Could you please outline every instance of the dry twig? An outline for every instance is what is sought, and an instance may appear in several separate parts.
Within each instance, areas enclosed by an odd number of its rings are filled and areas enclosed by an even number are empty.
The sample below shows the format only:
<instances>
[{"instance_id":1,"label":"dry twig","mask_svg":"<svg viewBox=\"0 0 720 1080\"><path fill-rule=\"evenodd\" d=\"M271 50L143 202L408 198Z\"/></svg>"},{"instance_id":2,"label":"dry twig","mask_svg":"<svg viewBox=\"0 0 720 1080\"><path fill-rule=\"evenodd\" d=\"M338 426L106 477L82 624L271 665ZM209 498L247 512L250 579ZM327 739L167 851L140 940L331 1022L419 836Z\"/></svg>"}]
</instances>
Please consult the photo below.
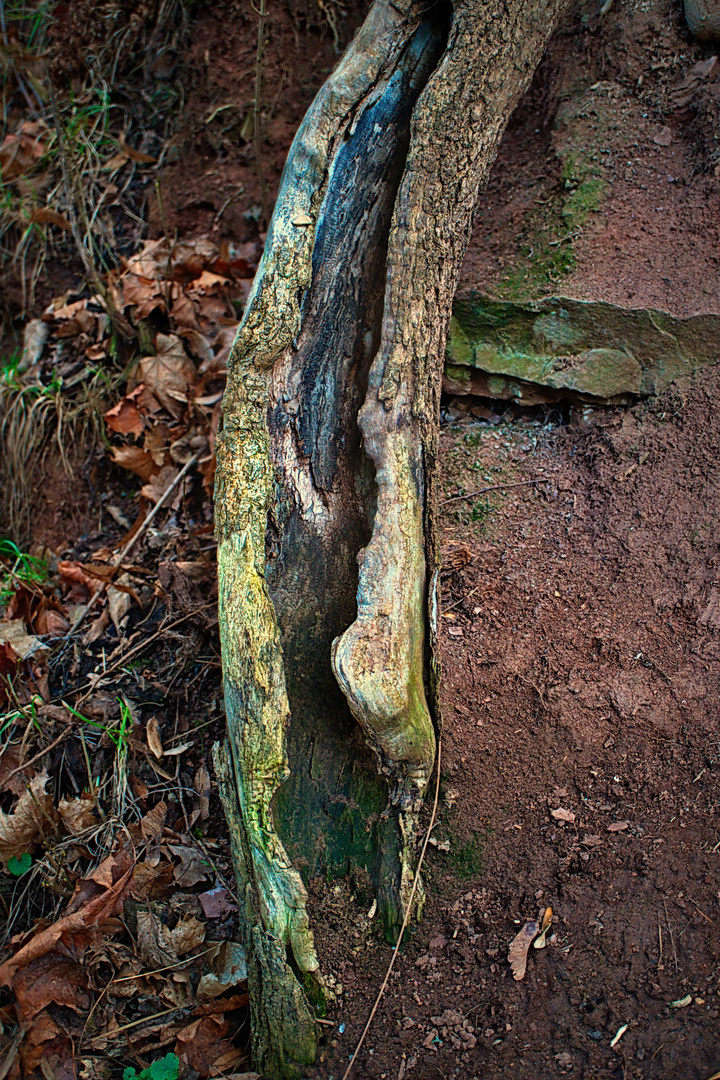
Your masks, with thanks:
<instances>
[{"instance_id":1,"label":"dry twig","mask_svg":"<svg viewBox=\"0 0 720 1080\"><path fill-rule=\"evenodd\" d=\"M487 486L470 493L453 495L448 497L442 501L441 506L453 501L458 500L470 499L485 493L490 492L503 490L507 488L513 488L521 486L534 485L546 482L544 479L531 480L499 484Z\"/></svg>"}]
</instances>

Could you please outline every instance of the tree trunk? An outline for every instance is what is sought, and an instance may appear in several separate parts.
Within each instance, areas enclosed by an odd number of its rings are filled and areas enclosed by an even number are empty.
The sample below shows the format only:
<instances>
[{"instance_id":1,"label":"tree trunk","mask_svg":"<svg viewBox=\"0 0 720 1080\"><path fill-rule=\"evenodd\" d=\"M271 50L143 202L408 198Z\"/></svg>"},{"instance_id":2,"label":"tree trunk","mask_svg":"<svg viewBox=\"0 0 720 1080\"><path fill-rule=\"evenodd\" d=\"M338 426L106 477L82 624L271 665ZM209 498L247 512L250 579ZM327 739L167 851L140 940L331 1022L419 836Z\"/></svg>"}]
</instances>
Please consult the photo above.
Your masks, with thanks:
<instances>
[{"instance_id":1,"label":"tree trunk","mask_svg":"<svg viewBox=\"0 0 720 1080\"><path fill-rule=\"evenodd\" d=\"M307 915L305 881L318 875L353 874L357 888L375 895L388 936L396 935L409 894L417 819L433 766L438 728L437 551L433 514L440 378L451 305L471 226L472 211L511 111L532 75L565 0L467 0L457 5L379 0L304 119L289 154L263 256L232 353L218 451L216 502L221 630L228 740L216 753L216 765L233 844L249 973L254 1066L271 1077L294 1077L316 1057L316 1015L326 1001Z\"/></svg>"}]
</instances>

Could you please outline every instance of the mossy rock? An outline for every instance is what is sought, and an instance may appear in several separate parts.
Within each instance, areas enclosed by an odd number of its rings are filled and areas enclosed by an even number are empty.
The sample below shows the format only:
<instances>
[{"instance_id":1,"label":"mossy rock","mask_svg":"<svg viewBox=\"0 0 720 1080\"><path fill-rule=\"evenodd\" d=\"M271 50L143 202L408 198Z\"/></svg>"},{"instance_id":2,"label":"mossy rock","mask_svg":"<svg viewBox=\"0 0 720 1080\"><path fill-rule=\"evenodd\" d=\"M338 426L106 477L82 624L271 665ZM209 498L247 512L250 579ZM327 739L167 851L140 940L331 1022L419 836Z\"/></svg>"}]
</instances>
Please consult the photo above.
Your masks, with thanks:
<instances>
[{"instance_id":1,"label":"mossy rock","mask_svg":"<svg viewBox=\"0 0 720 1080\"><path fill-rule=\"evenodd\" d=\"M456 393L470 393L515 400L528 405L569 396L589 401L618 403L661 392L675 380L720 359L720 316L706 314L678 320L667 313L648 309L627 309L603 302L586 302L560 297L519 304L494 300L474 292L456 299L446 352L446 387Z\"/></svg>"}]
</instances>

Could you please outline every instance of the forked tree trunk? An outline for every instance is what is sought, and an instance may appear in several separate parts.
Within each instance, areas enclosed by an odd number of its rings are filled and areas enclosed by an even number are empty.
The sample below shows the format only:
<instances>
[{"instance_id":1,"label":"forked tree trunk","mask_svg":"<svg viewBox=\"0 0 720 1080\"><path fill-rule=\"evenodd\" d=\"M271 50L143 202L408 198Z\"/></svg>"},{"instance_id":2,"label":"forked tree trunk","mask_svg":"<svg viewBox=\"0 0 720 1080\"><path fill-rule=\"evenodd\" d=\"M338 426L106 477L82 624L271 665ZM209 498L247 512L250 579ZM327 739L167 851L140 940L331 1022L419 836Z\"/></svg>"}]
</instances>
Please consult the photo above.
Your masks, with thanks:
<instances>
[{"instance_id":1,"label":"forked tree trunk","mask_svg":"<svg viewBox=\"0 0 720 1080\"><path fill-rule=\"evenodd\" d=\"M417 819L433 766L438 732L437 553L433 515L440 377L451 305L477 199L511 110L527 85L565 0L466 0L458 4L376 0L368 18L304 119L289 154L263 257L232 353L218 455L216 498L221 631L228 739L215 758L234 849L248 962L254 1066L271 1077L293 1077L316 1056L315 1010L323 1007L324 993L307 912L304 880L320 875L356 874L375 893L388 936L396 935L408 899Z\"/></svg>"}]
</instances>

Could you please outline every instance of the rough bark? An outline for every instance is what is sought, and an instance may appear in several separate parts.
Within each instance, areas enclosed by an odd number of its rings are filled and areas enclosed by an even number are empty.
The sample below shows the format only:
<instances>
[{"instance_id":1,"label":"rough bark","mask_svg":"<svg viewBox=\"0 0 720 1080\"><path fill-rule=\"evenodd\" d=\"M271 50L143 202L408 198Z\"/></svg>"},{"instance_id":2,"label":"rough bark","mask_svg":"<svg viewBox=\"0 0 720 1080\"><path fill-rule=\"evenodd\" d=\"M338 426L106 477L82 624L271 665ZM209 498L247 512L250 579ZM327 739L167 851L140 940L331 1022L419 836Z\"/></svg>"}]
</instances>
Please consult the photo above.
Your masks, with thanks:
<instances>
[{"instance_id":1,"label":"rough bark","mask_svg":"<svg viewBox=\"0 0 720 1080\"><path fill-rule=\"evenodd\" d=\"M228 739L215 758L234 848L248 960L255 1067L270 1076L294 1076L316 1056L314 1010L323 1008L324 993L307 914L304 878L350 872L375 895L389 936L397 931L407 899L417 818L434 762L437 729L437 558L432 511L440 376L452 301L476 200L511 110L529 81L564 0L469 0L456 6L378 0L348 51L312 105L291 147L263 257L231 357L218 457L216 500L221 629Z\"/></svg>"}]
</instances>

